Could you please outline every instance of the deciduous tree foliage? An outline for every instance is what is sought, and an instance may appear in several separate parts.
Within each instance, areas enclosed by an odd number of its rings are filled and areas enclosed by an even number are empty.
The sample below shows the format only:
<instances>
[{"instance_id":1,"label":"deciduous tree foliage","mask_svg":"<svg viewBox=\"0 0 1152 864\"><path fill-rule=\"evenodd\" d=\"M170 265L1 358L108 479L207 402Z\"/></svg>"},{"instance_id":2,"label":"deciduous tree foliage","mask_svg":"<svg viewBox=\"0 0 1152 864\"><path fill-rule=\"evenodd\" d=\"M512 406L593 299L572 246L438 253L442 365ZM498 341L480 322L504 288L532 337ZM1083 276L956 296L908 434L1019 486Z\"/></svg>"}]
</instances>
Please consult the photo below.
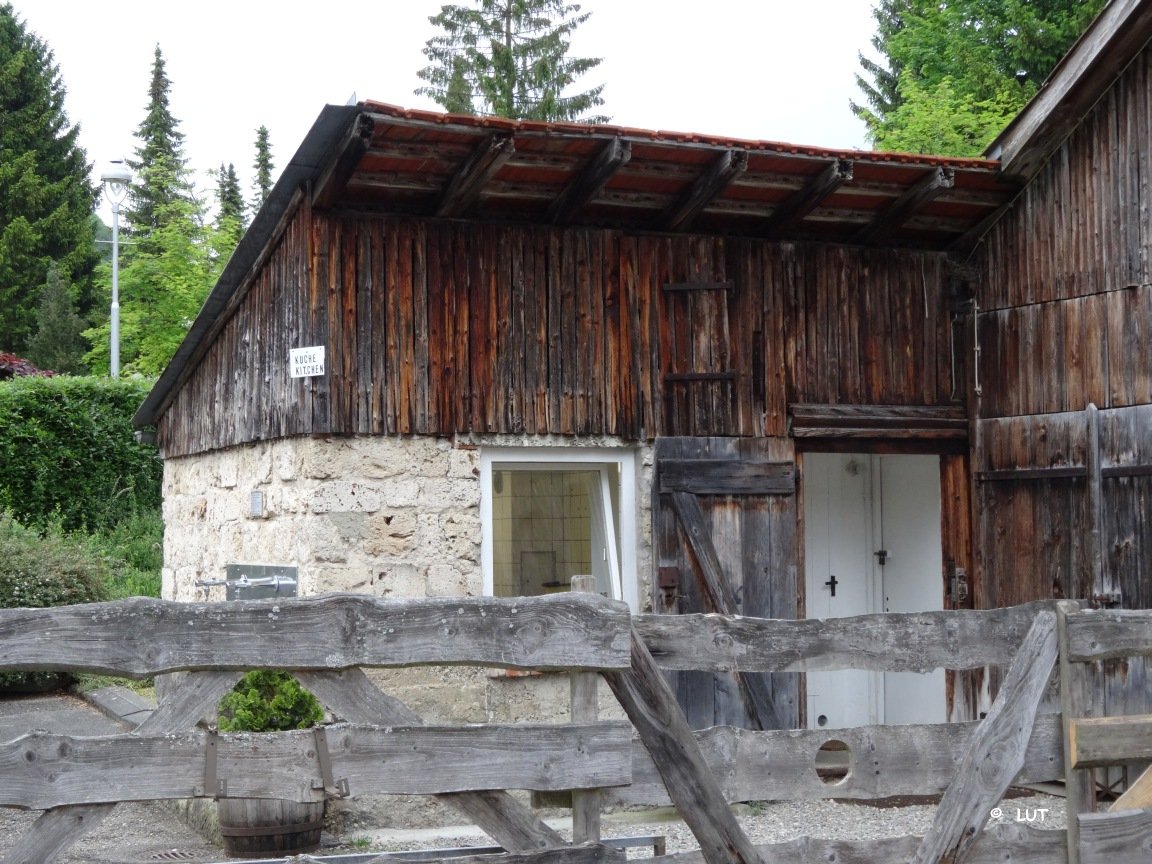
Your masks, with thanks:
<instances>
[{"instance_id":1,"label":"deciduous tree foliage","mask_svg":"<svg viewBox=\"0 0 1152 864\"><path fill-rule=\"evenodd\" d=\"M978 155L1027 102L1107 0L880 0L874 10L878 30L872 44L884 61L879 64L861 55L862 75L856 76L867 105L852 103L853 110L866 122L874 147L961 156Z\"/></svg>"},{"instance_id":2,"label":"deciduous tree foliage","mask_svg":"<svg viewBox=\"0 0 1152 864\"><path fill-rule=\"evenodd\" d=\"M70 125L64 109L65 90L52 54L43 41L28 31L9 3L0 6L0 311L0 350L24 352L35 331L38 302L50 268L55 265L75 292L74 297L85 312L96 303L91 288L91 275L98 259L90 217L97 192L88 179L89 167L84 150L77 144L79 127Z\"/></svg>"},{"instance_id":3,"label":"deciduous tree foliage","mask_svg":"<svg viewBox=\"0 0 1152 864\"><path fill-rule=\"evenodd\" d=\"M469 5L447 4L429 21L443 33L428 40L423 51L431 64L417 73L427 84L414 92L428 96L450 113L489 114L515 119L603 122L608 118L588 113L603 104L603 84L581 92L571 92L578 79L601 62L600 58L569 58L571 33L591 15L580 11L581 6L557 0L475 0Z\"/></svg>"}]
</instances>

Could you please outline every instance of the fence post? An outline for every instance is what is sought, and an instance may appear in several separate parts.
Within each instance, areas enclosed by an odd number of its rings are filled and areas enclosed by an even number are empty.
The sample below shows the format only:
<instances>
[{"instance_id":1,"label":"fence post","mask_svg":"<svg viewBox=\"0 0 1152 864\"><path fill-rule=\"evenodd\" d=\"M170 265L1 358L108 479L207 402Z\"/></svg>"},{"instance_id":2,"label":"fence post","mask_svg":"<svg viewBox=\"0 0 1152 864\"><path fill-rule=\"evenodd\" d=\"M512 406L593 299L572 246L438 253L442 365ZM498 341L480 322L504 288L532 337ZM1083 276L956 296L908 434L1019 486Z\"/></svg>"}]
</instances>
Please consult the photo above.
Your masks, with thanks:
<instances>
[{"instance_id":1,"label":"fence post","mask_svg":"<svg viewBox=\"0 0 1152 864\"><path fill-rule=\"evenodd\" d=\"M1074 721L1091 713L1091 703L1087 688L1089 669L1085 664L1072 664L1069 654L1067 616L1081 610L1077 601L1064 600L1057 603L1058 627L1059 675L1064 751L1064 765L1066 800L1066 833L1068 844L1067 864L1080 864L1080 814L1094 810L1095 786L1094 769L1076 769L1072 767L1072 749L1070 745L1070 731Z\"/></svg>"},{"instance_id":2,"label":"fence post","mask_svg":"<svg viewBox=\"0 0 1152 864\"><path fill-rule=\"evenodd\" d=\"M601 795L598 790L574 790L572 796L573 844L598 843L601 837L600 816L600 803ZM570 699L571 723L587 723L598 721L598 673L574 672L570 676ZM574 575L571 580L571 590L575 592L594 593L596 588L596 578L591 575Z\"/></svg>"}]
</instances>

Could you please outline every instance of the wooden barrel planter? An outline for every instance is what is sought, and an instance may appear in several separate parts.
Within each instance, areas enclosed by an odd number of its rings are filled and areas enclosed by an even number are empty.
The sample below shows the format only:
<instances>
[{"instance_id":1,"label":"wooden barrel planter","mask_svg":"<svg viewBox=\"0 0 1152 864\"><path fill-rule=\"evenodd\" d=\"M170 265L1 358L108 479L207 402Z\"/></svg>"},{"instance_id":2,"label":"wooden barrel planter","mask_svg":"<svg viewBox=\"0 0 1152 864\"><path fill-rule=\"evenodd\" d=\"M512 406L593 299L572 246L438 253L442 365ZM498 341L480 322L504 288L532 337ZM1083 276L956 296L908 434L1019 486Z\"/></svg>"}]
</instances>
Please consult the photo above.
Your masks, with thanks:
<instances>
[{"instance_id":1,"label":"wooden barrel planter","mask_svg":"<svg viewBox=\"0 0 1152 864\"><path fill-rule=\"evenodd\" d=\"M319 847L324 818L325 802L297 802L278 799L234 798L222 798L217 801L219 828L225 851L230 857L251 858L269 858L314 851Z\"/></svg>"}]
</instances>

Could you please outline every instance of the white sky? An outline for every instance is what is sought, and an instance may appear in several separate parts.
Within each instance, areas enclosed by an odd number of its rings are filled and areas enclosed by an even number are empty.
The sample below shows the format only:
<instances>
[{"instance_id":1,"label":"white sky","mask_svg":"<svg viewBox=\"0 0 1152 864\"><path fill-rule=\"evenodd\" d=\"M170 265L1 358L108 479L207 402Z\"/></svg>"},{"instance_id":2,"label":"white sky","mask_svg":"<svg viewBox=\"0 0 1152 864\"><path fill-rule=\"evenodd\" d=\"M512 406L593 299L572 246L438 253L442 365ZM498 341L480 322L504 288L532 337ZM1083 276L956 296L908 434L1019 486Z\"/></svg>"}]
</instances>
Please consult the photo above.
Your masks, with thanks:
<instances>
[{"instance_id":1,"label":"white sky","mask_svg":"<svg viewBox=\"0 0 1152 864\"><path fill-rule=\"evenodd\" d=\"M305 3L288 0L199 0L177 4L169 0L11 0L20 18L51 47L67 90L66 109L98 177L110 160L135 154L134 131L145 116L154 46L160 44L171 83L170 104L185 136L185 152L202 192L213 188L206 172L222 163L234 162L246 196L250 195L256 127L269 127L276 172L289 160L325 103L345 104L352 95L418 109L437 107L415 93L426 40L436 32L427 19L439 11L441 0L324 0ZM849 149L866 146L863 125L849 112L848 100L859 96L854 77L858 51L870 51L872 0L583 0L583 9L593 14L577 32L570 52L575 56L600 56L604 61L583 80L589 86L605 82L603 110L614 124Z\"/></svg>"}]
</instances>

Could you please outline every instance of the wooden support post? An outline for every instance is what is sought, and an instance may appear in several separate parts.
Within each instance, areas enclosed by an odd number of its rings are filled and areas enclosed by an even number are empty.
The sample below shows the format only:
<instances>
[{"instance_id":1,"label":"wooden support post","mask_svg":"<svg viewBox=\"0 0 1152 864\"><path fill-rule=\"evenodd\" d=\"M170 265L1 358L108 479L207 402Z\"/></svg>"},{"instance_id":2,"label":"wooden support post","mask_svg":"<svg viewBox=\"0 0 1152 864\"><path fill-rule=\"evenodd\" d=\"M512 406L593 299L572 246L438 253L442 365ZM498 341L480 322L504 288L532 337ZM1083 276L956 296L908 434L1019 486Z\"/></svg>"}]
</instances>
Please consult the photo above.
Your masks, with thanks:
<instances>
[{"instance_id":1,"label":"wooden support post","mask_svg":"<svg viewBox=\"0 0 1152 864\"><path fill-rule=\"evenodd\" d=\"M1074 721L1091 713L1091 701L1087 686L1089 670L1085 664L1071 661L1067 616L1079 612L1079 604L1074 601L1059 601L1057 610L1058 622L1061 709L1064 737L1064 757L1067 824L1068 864L1080 864L1080 814L1094 810L1095 778L1092 770L1078 770L1073 767L1073 749L1071 745L1071 735Z\"/></svg>"},{"instance_id":2,"label":"wooden support post","mask_svg":"<svg viewBox=\"0 0 1152 864\"><path fill-rule=\"evenodd\" d=\"M1039 705L1056 661L1057 652L1056 615L1050 611L1041 611L1037 616L1013 660L998 694L987 716L970 739L953 781L943 796L932 824L918 848L912 864L952 864L962 860L982 831L992 807L999 802L1021 769Z\"/></svg>"},{"instance_id":3,"label":"wooden support post","mask_svg":"<svg viewBox=\"0 0 1152 864\"><path fill-rule=\"evenodd\" d=\"M601 793L597 790L574 790L572 794L573 844L598 843L601 837L600 814ZM598 718L598 675L588 672L575 672L570 674L570 694L571 714L570 723L594 723ZM595 593L596 581L593 575L576 575L571 578L571 590L575 592Z\"/></svg>"},{"instance_id":4,"label":"wooden support post","mask_svg":"<svg viewBox=\"0 0 1152 864\"><path fill-rule=\"evenodd\" d=\"M97 827L114 808L116 804L94 804L59 807L45 811L0 860L0 864L49 864L76 842ZM189 674L182 689L171 693L136 731L143 735L181 732L191 728L208 708L213 708L220 698L232 688L241 676L241 672L205 672Z\"/></svg>"},{"instance_id":5,"label":"wooden support post","mask_svg":"<svg viewBox=\"0 0 1152 864\"><path fill-rule=\"evenodd\" d=\"M492 790L440 794L436 797L460 810L501 845L512 852L524 852L567 845L563 839L528 809L505 791ZM390 725L423 725L422 718L400 701L384 693L359 669L350 669L337 672L296 672L297 679L325 705L343 718L352 722Z\"/></svg>"},{"instance_id":6,"label":"wooden support post","mask_svg":"<svg viewBox=\"0 0 1152 864\"><path fill-rule=\"evenodd\" d=\"M1087 423L1087 463L1088 481L1087 488L1090 523L1089 528L1089 551L1092 570L1092 595L1103 595L1105 591L1103 564L1103 515L1102 462L1100 446L1100 424L1099 411L1093 403L1089 403L1085 410Z\"/></svg>"},{"instance_id":7,"label":"wooden support post","mask_svg":"<svg viewBox=\"0 0 1152 864\"><path fill-rule=\"evenodd\" d=\"M602 672L603 676L633 724L659 772L671 799L698 842L704 859L709 864L762 864L762 859L743 831L728 805L718 782L709 767L675 696L639 635L633 630L631 640L632 665L630 670Z\"/></svg>"}]
</instances>

